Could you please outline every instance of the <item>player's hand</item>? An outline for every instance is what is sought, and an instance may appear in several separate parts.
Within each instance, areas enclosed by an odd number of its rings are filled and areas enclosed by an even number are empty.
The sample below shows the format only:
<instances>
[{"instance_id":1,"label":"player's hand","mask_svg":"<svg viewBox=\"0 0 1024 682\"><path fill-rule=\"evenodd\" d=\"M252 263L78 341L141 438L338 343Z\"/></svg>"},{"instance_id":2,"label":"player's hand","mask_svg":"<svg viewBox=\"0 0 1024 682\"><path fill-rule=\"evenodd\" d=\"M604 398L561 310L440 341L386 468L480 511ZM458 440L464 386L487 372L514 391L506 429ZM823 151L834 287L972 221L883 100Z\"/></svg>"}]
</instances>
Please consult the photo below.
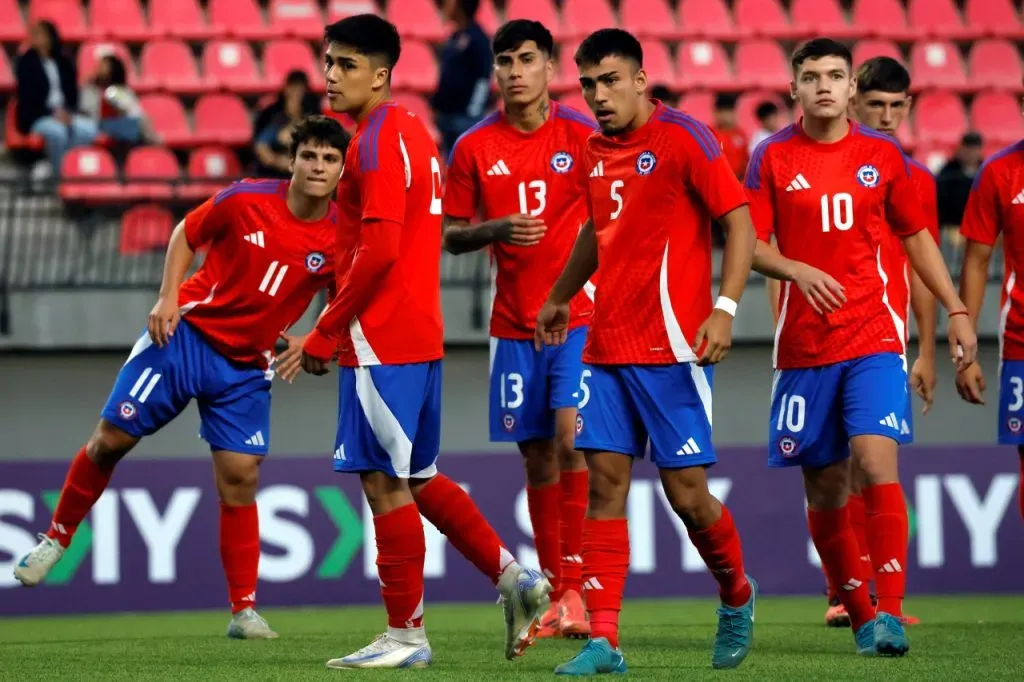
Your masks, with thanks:
<instances>
[{"instance_id":1,"label":"player's hand","mask_svg":"<svg viewBox=\"0 0 1024 682\"><path fill-rule=\"evenodd\" d=\"M925 404L921 414L928 414L934 402L934 391L936 384L936 370L934 357L919 356L913 363L910 376L910 385Z\"/></svg>"},{"instance_id":2,"label":"player's hand","mask_svg":"<svg viewBox=\"0 0 1024 682\"><path fill-rule=\"evenodd\" d=\"M279 335L280 339L286 342L287 348L275 358L274 368L278 376L288 383L292 383L302 370L302 349L306 336L292 336L283 331Z\"/></svg>"},{"instance_id":3,"label":"player's hand","mask_svg":"<svg viewBox=\"0 0 1024 682\"><path fill-rule=\"evenodd\" d=\"M733 317L723 310L714 309L711 314L702 324L697 331L694 344L694 348L700 353L697 364L702 367L719 363L727 356L732 344L732 329ZM703 352L700 351L703 344Z\"/></svg>"},{"instance_id":4,"label":"player's hand","mask_svg":"<svg viewBox=\"0 0 1024 682\"><path fill-rule=\"evenodd\" d=\"M330 370L330 362L310 355L306 352L302 350L300 361L301 369L307 373L318 376L322 376L328 374Z\"/></svg>"},{"instance_id":5,"label":"player's hand","mask_svg":"<svg viewBox=\"0 0 1024 682\"><path fill-rule=\"evenodd\" d=\"M160 348L164 347L173 335L180 321L180 313L176 300L161 296L148 315L147 328L152 341Z\"/></svg>"},{"instance_id":6,"label":"player's hand","mask_svg":"<svg viewBox=\"0 0 1024 682\"><path fill-rule=\"evenodd\" d=\"M570 310L568 304L558 304L548 301L542 307L538 315L535 331L535 349L539 351L546 345L561 345L566 341L568 330L569 314Z\"/></svg>"},{"instance_id":7,"label":"player's hand","mask_svg":"<svg viewBox=\"0 0 1024 682\"><path fill-rule=\"evenodd\" d=\"M978 343L975 331L967 315L955 315L949 318L948 331L951 358L958 372L962 371L975 362L977 355Z\"/></svg>"},{"instance_id":8,"label":"player's hand","mask_svg":"<svg viewBox=\"0 0 1024 682\"><path fill-rule=\"evenodd\" d=\"M985 404L984 397L984 392L986 388L985 381L982 369L979 363L976 362L957 373L955 380L957 391L961 398L969 403L983 405Z\"/></svg>"},{"instance_id":9,"label":"player's hand","mask_svg":"<svg viewBox=\"0 0 1024 682\"><path fill-rule=\"evenodd\" d=\"M821 315L838 310L846 300L843 286L831 276L821 270L805 264L800 264L794 276L794 282L798 287L814 310Z\"/></svg>"},{"instance_id":10,"label":"player's hand","mask_svg":"<svg viewBox=\"0 0 1024 682\"><path fill-rule=\"evenodd\" d=\"M504 219L497 229L496 236L496 241L519 246L531 246L537 244L543 237L546 232L547 228L543 221L524 214L513 214Z\"/></svg>"}]
</instances>

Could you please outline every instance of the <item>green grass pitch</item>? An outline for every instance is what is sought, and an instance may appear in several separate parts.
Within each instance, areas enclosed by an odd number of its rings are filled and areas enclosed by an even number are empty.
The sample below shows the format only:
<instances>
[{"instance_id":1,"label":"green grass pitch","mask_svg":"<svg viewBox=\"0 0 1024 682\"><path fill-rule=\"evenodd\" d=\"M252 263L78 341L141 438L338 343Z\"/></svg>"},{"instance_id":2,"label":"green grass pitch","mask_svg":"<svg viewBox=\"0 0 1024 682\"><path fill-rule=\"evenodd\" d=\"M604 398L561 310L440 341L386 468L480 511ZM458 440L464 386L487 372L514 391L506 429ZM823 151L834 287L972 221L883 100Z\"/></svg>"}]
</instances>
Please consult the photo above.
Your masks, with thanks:
<instances>
[{"instance_id":1,"label":"green grass pitch","mask_svg":"<svg viewBox=\"0 0 1024 682\"><path fill-rule=\"evenodd\" d=\"M493 605L428 605L427 626L435 656L432 669L416 671L327 671L323 664L330 658L345 655L369 642L383 627L383 608L267 609L263 612L282 638L272 641L228 641L223 635L228 620L224 612L205 612L45 618L9 618L0 620L0 679L163 680L312 680L317 679L522 680L552 677L552 667L570 658L580 647L580 642L541 640L521 659L510 663L502 658L503 634L500 607ZM823 598L764 598L758 606L754 649L744 664L735 671L712 671L709 666L717 605L710 600L628 601L621 617L622 645L633 680L673 680L715 679L745 680L886 680L980 681L1024 679L1024 596L916 597L908 601L908 610L924 622L910 629L911 653L903 659L867 659L856 657L850 631L828 629L822 624Z\"/></svg>"}]
</instances>

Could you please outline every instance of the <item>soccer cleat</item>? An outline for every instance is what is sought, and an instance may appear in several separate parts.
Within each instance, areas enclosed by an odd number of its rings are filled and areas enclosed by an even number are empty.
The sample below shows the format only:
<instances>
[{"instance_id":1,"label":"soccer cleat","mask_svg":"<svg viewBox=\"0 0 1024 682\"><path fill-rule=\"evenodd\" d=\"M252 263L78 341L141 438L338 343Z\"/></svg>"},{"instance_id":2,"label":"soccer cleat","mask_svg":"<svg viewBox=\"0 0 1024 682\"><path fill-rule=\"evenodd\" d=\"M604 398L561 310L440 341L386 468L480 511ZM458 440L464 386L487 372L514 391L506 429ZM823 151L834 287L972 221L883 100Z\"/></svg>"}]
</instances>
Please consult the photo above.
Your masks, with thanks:
<instances>
[{"instance_id":1,"label":"soccer cleat","mask_svg":"<svg viewBox=\"0 0 1024 682\"><path fill-rule=\"evenodd\" d=\"M606 637L589 640L578 654L569 661L556 667L554 671L556 675L575 676L589 676L601 674L622 674L627 672L627 667L623 655L620 650L612 647Z\"/></svg>"},{"instance_id":2,"label":"soccer cleat","mask_svg":"<svg viewBox=\"0 0 1024 682\"><path fill-rule=\"evenodd\" d=\"M330 669L387 668L426 668L432 663L432 651L426 640L419 643L404 643L384 633L379 635L367 646L345 657L329 660L325 665Z\"/></svg>"},{"instance_id":3,"label":"soccer cleat","mask_svg":"<svg viewBox=\"0 0 1024 682\"><path fill-rule=\"evenodd\" d=\"M552 604L550 608L544 613L540 620L539 627L536 635L536 639L553 638L561 636L560 625L560 617L561 605L560 604Z\"/></svg>"},{"instance_id":4,"label":"soccer cleat","mask_svg":"<svg viewBox=\"0 0 1024 682\"><path fill-rule=\"evenodd\" d=\"M38 534L40 542L16 564L13 572L17 580L27 587L32 587L43 581L53 567L63 556L65 549L58 541L43 534Z\"/></svg>"},{"instance_id":5,"label":"soccer cleat","mask_svg":"<svg viewBox=\"0 0 1024 682\"><path fill-rule=\"evenodd\" d=\"M541 618L551 606L549 595L553 588L546 578L539 572L524 568L517 564L511 564L500 576L498 584L506 625L506 634L505 657L509 660L522 655L535 641L540 625Z\"/></svg>"},{"instance_id":6,"label":"soccer cleat","mask_svg":"<svg viewBox=\"0 0 1024 682\"><path fill-rule=\"evenodd\" d=\"M839 628L841 627L845 628L851 625L849 615L844 605L836 598L829 602L829 606L825 615L825 623L827 627Z\"/></svg>"},{"instance_id":7,"label":"soccer cleat","mask_svg":"<svg viewBox=\"0 0 1024 682\"><path fill-rule=\"evenodd\" d=\"M574 590L567 590L558 604L559 610L558 628L561 635L566 638L576 639L587 638L591 635L591 629L581 595Z\"/></svg>"},{"instance_id":8,"label":"soccer cleat","mask_svg":"<svg viewBox=\"0 0 1024 682\"><path fill-rule=\"evenodd\" d=\"M227 630L227 637L233 639L273 639L278 638L279 634L272 630L266 620L250 606L234 614Z\"/></svg>"},{"instance_id":9,"label":"soccer cleat","mask_svg":"<svg viewBox=\"0 0 1024 682\"><path fill-rule=\"evenodd\" d=\"M751 595L747 603L739 607L731 607L724 604L716 611L719 619L713 650L712 667L716 669L725 669L738 667L748 654L753 643L754 615L758 588L755 580L748 575L746 576L751 588Z\"/></svg>"},{"instance_id":10,"label":"soccer cleat","mask_svg":"<svg viewBox=\"0 0 1024 682\"><path fill-rule=\"evenodd\" d=\"M885 612L879 612L875 618L874 625L875 650L878 655L885 656L902 656L909 651L909 642L900 619Z\"/></svg>"},{"instance_id":11,"label":"soccer cleat","mask_svg":"<svg viewBox=\"0 0 1024 682\"><path fill-rule=\"evenodd\" d=\"M857 654L863 656L876 656L875 637L875 621L873 620L860 625L862 626L854 632L855 641L857 649Z\"/></svg>"},{"instance_id":12,"label":"soccer cleat","mask_svg":"<svg viewBox=\"0 0 1024 682\"><path fill-rule=\"evenodd\" d=\"M914 616L906 614L900 617L900 621L904 626L913 625L919 625L921 621L919 618Z\"/></svg>"}]
</instances>

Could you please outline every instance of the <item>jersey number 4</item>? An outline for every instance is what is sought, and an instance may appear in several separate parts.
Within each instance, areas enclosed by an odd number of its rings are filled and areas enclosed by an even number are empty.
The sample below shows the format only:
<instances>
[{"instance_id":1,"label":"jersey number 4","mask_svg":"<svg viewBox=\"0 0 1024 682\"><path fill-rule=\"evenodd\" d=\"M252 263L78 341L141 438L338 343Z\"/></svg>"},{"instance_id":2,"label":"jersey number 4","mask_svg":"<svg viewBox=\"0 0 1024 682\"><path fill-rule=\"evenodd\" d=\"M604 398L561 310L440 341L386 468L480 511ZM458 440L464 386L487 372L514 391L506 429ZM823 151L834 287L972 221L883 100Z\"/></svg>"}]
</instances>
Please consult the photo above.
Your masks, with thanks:
<instances>
[{"instance_id":1,"label":"jersey number 4","mask_svg":"<svg viewBox=\"0 0 1024 682\"><path fill-rule=\"evenodd\" d=\"M830 232L833 227L839 231L848 231L853 225L853 199L849 193L838 193L832 196L822 195L820 199L821 211L821 221L823 232Z\"/></svg>"}]
</instances>

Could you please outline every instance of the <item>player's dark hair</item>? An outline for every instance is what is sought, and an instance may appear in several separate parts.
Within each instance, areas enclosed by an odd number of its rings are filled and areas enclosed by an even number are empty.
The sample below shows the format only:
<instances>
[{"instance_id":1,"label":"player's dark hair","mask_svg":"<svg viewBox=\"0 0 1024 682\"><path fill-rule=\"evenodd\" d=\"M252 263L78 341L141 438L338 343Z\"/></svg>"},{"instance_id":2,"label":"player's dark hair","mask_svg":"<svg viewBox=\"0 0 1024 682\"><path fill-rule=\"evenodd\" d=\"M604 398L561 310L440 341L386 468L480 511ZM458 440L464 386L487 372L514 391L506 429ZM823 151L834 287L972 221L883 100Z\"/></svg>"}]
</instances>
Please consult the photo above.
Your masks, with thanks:
<instances>
[{"instance_id":1,"label":"player's dark hair","mask_svg":"<svg viewBox=\"0 0 1024 682\"><path fill-rule=\"evenodd\" d=\"M641 68L643 64L643 53L641 45L637 38L625 30L614 28L597 30L586 37L576 51L574 59L578 66L599 64L604 58L616 56L634 61Z\"/></svg>"},{"instance_id":2,"label":"player's dark hair","mask_svg":"<svg viewBox=\"0 0 1024 682\"><path fill-rule=\"evenodd\" d=\"M111 54L103 56L103 60L107 65L109 74L107 80L107 85L124 86L127 82L127 74L124 62L118 56Z\"/></svg>"},{"instance_id":3,"label":"player's dark hair","mask_svg":"<svg viewBox=\"0 0 1024 682\"><path fill-rule=\"evenodd\" d=\"M770 101L764 101L758 105L755 111L755 115L758 120L762 122L769 117L778 113L779 109L775 103Z\"/></svg>"},{"instance_id":4,"label":"player's dark hair","mask_svg":"<svg viewBox=\"0 0 1024 682\"><path fill-rule=\"evenodd\" d=\"M874 91L897 94L909 92L911 85L911 78L907 69L895 59L885 56L879 56L867 60L857 69L858 91L862 93L870 91Z\"/></svg>"},{"instance_id":5,"label":"player's dark hair","mask_svg":"<svg viewBox=\"0 0 1024 682\"><path fill-rule=\"evenodd\" d=\"M736 109L737 98L736 95L729 93L718 93L715 98L714 105L714 109L720 111L732 111Z\"/></svg>"},{"instance_id":6,"label":"player's dark hair","mask_svg":"<svg viewBox=\"0 0 1024 682\"><path fill-rule=\"evenodd\" d=\"M800 45L792 55L791 64L794 73L808 60L814 60L826 57L839 57L845 60L851 73L853 69L852 55L848 47L842 43L829 38L814 38Z\"/></svg>"},{"instance_id":7,"label":"player's dark hair","mask_svg":"<svg viewBox=\"0 0 1024 682\"><path fill-rule=\"evenodd\" d=\"M290 154L292 158L296 156L299 146L305 143L312 143L316 145L337 148L344 156L350 137L337 120L323 115L313 115L305 118L293 127Z\"/></svg>"},{"instance_id":8,"label":"player's dark hair","mask_svg":"<svg viewBox=\"0 0 1024 682\"><path fill-rule=\"evenodd\" d=\"M382 58L388 69L393 69L399 59L401 51L401 41L397 28L386 20L374 14L360 14L347 17L327 26L324 39L325 43L335 42L353 49L364 56Z\"/></svg>"},{"instance_id":9,"label":"player's dark hair","mask_svg":"<svg viewBox=\"0 0 1024 682\"><path fill-rule=\"evenodd\" d=\"M543 24L537 21L522 19L518 19L504 23L496 32L492 42L492 50L495 55L520 48L522 44L528 41L533 41L539 49L549 56L553 54L554 44L552 34Z\"/></svg>"}]
</instances>

